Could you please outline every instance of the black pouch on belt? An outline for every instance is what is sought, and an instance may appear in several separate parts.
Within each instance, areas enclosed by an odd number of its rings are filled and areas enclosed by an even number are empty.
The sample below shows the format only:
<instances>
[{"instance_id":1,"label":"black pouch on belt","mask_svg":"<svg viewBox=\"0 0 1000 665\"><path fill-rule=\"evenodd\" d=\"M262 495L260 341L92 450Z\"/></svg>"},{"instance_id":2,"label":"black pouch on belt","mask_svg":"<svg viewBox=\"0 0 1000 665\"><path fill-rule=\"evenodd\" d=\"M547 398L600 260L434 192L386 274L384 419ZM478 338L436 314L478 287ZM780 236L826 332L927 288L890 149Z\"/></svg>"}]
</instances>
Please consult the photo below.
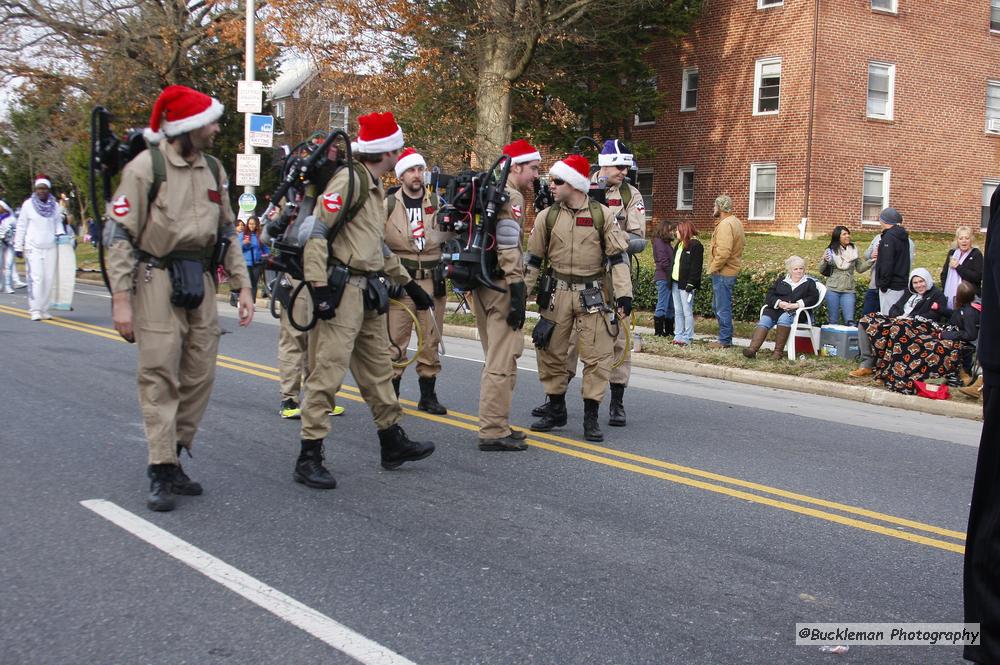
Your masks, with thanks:
<instances>
[{"instance_id":1,"label":"black pouch on belt","mask_svg":"<svg viewBox=\"0 0 1000 665\"><path fill-rule=\"evenodd\" d=\"M433 296L436 298L444 298L447 294L443 263L439 263L433 270Z\"/></svg>"},{"instance_id":2,"label":"black pouch on belt","mask_svg":"<svg viewBox=\"0 0 1000 665\"><path fill-rule=\"evenodd\" d=\"M290 299L292 288L290 284L280 276L278 279L274 280L272 288L273 295L276 301L281 305L282 309L286 312L290 310Z\"/></svg>"},{"instance_id":3,"label":"black pouch on belt","mask_svg":"<svg viewBox=\"0 0 1000 665\"><path fill-rule=\"evenodd\" d=\"M169 267L172 288L171 303L176 306L191 310L199 307L204 297L204 279L203 275L205 271L203 263L199 260L181 259L175 259L170 262Z\"/></svg>"},{"instance_id":4,"label":"black pouch on belt","mask_svg":"<svg viewBox=\"0 0 1000 665\"><path fill-rule=\"evenodd\" d=\"M363 294L364 306L366 310L375 311L379 314L384 314L388 311L389 303L389 299L388 288L383 277L374 275L367 278L367 284Z\"/></svg>"},{"instance_id":5,"label":"black pouch on belt","mask_svg":"<svg viewBox=\"0 0 1000 665\"><path fill-rule=\"evenodd\" d=\"M536 298L536 302L540 310L550 309L552 297L556 284L556 278L549 272L547 272L540 277L538 288L538 293Z\"/></svg>"},{"instance_id":6,"label":"black pouch on belt","mask_svg":"<svg viewBox=\"0 0 1000 665\"><path fill-rule=\"evenodd\" d=\"M596 309L602 307L604 303L603 293L600 287L594 287L580 291L580 298L581 308L588 310Z\"/></svg>"},{"instance_id":7,"label":"black pouch on belt","mask_svg":"<svg viewBox=\"0 0 1000 665\"><path fill-rule=\"evenodd\" d=\"M532 340L536 349L546 349L550 342L556 324L550 320L545 318L539 318L538 322L534 328L532 335Z\"/></svg>"}]
</instances>

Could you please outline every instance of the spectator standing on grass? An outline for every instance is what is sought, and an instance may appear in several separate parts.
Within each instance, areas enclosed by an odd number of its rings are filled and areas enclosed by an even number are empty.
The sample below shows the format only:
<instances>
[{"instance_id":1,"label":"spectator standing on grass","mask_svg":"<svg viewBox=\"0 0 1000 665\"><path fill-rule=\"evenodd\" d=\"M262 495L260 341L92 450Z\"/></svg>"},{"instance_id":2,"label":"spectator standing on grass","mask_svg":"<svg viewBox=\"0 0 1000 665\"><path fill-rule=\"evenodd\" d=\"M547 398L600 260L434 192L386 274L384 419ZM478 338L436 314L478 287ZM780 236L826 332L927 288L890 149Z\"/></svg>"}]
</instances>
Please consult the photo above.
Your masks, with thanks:
<instances>
[{"instance_id":1,"label":"spectator standing on grass","mask_svg":"<svg viewBox=\"0 0 1000 665\"><path fill-rule=\"evenodd\" d=\"M871 241L863 256L864 259L871 262L871 270L869 287L866 292L862 308L862 315L866 315L880 312L879 291L876 284L877 276L879 265L877 262L879 245L882 239L882 235L880 231ZM914 264L916 260L916 246L911 237L908 240L909 249L910 265ZM888 312L882 312L884 315Z\"/></svg>"},{"instance_id":2,"label":"spectator standing on grass","mask_svg":"<svg viewBox=\"0 0 1000 665\"><path fill-rule=\"evenodd\" d=\"M965 603L965 622L980 624L982 630L980 644L966 646L963 654L966 659L979 663L1000 663L1000 567L997 560L997 552L1000 547L1000 484L997 479L1000 474L1000 401L996 390L1000 379L1000 295L997 288L1000 283L1000 228L1000 187L991 198L989 228L986 238L982 290L982 311L978 356L984 379L982 387L983 409L983 424L966 538L963 587Z\"/></svg>"},{"instance_id":3,"label":"spectator standing on grass","mask_svg":"<svg viewBox=\"0 0 1000 665\"><path fill-rule=\"evenodd\" d=\"M911 267L911 260L909 250L909 237L907 232L902 226L902 216L895 208L885 208L880 212L879 219L883 229L875 258L879 264L874 280L879 292L879 311L883 314L888 314L891 307L897 303L906 293Z\"/></svg>"},{"instance_id":4,"label":"spectator standing on grass","mask_svg":"<svg viewBox=\"0 0 1000 665\"><path fill-rule=\"evenodd\" d=\"M741 221L732 214L732 201L729 196L722 195L716 198L713 209L713 217L720 220L713 231L710 249L711 262L709 268L713 286L713 309L719 325L718 340L708 345L711 348L728 348L732 345L733 329L732 300L733 290L742 261L742 256L745 246L745 234Z\"/></svg>"},{"instance_id":5,"label":"spectator standing on grass","mask_svg":"<svg viewBox=\"0 0 1000 665\"><path fill-rule=\"evenodd\" d=\"M703 246L697 238L698 233L691 221L685 220L678 223L675 231L677 242L674 248L674 258L672 270L672 287L671 292L674 308L674 337L673 344L684 346L691 343L694 335L694 319L693 310L695 293L700 288L703 268L704 250Z\"/></svg>"},{"instance_id":6,"label":"spectator standing on grass","mask_svg":"<svg viewBox=\"0 0 1000 665\"><path fill-rule=\"evenodd\" d=\"M946 258L940 276L940 280L949 308L955 308L955 298L958 287L963 280L972 284L978 296L981 291L984 258L981 251L973 245L973 231L971 227L962 225L956 229L955 238Z\"/></svg>"},{"instance_id":7,"label":"spectator standing on grass","mask_svg":"<svg viewBox=\"0 0 1000 665\"><path fill-rule=\"evenodd\" d=\"M838 226L833 229L830 243L824 252L819 268L821 273L827 277L826 284L827 288L826 300L830 324L839 324L842 316L845 325L854 325L856 321L855 315L856 307L856 281L854 275L855 271L863 272L871 268L872 262L860 256L856 247L851 240L851 232L846 226Z\"/></svg>"},{"instance_id":8,"label":"spectator standing on grass","mask_svg":"<svg viewBox=\"0 0 1000 665\"><path fill-rule=\"evenodd\" d=\"M655 268L654 279L657 290L657 299L654 317L655 336L666 337L674 330L674 310L671 292L673 266L675 259L675 250L671 243L674 237L672 224L664 220L660 222L653 240L653 251Z\"/></svg>"}]
</instances>

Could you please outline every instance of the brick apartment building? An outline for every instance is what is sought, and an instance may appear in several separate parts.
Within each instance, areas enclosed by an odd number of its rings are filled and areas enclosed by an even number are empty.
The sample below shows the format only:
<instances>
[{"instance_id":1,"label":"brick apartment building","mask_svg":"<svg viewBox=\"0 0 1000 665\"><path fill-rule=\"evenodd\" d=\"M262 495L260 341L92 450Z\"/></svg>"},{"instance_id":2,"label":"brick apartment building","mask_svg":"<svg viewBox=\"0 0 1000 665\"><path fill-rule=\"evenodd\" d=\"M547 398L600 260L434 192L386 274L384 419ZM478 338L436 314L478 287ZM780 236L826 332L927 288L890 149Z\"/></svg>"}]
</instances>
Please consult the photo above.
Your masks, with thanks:
<instances>
[{"instance_id":1,"label":"brick apartment building","mask_svg":"<svg viewBox=\"0 0 1000 665\"><path fill-rule=\"evenodd\" d=\"M276 121L275 143L285 143L295 145L304 140L316 130L328 131L336 129L346 129L353 118L347 102L329 91L329 86L318 75L318 69L310 62L302 62L290 68L279 76L268 91L268 103Z\"/></svg>"},{"instance_id":2,"label":"brick apartment building","mask_svg":"<svg viewBox=\"0 0 1000 665\"><path fill-rule=\"evenodd\" d=\"M958 224L985 224L984 207L1000 179L1000 0L706 0L704 10L687 37L678 44L659 44L650 51L664 105L653 117L636 117L632 138L649 143L655 156L642 161L638 187L651 197L652 220L690 218L702 229L710 227L713 199L724 192L733 198L735 212L750 230L797 234L800 221L806 217L808 235L827 235L834 225L874 226L878 211L887 204L900 209L910 230L952 232Z\"/></svg>"}]
</instances>

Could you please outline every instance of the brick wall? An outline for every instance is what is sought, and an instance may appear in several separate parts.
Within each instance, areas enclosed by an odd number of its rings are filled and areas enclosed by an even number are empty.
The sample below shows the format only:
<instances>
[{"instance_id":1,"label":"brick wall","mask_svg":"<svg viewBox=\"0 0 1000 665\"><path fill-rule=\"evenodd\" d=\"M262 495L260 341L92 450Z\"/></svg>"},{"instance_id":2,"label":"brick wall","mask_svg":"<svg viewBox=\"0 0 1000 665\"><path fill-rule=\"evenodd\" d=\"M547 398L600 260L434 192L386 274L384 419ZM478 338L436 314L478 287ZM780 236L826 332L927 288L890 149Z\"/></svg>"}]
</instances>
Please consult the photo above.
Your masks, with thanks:
<instances>
[{"instance_id":1,"label":"brick wall","mask_svg":"<svg viewBox=\"0 0 1000 665\"><path fill-rule=\"evenodd\" d=\"M870 0L785 0L781 6L758 10L756 0L722 0L707 4L691 33L677 45L661 44L650 51L665 104L653 125L635 125L632 136L653 146L655 156L640 165L654 168L654 220L691 218L699 228L710 229L713 198L722 192L733 198L735 215L748 219L751 162L777 164L777 188L774 221L747 221L747 229L794 233L802 216L809 216L811 234L826 234L836 223L855 228L861 225L863 174L865 167L890 168L889 204L900 209L910 230L951 231L960 223L979 225L983 180L1000 179L1000 136L985 133L986 82L1000 79L1000 34L989 32L989 0L898 0L897 14L874 12ZM866 118L869 61L895 64L894 111L891 121ZM776 115L752 115L756 59L781 56L780 112ZM680 112L682 69L697 65L699 72L697 111ZM677 169L682 166L695 168L694 204L691 212L677 210ZM811 164L807 165L811 84L814 64L816 80ZM807 176L809 199L806 211Z\"/></svg>"}]
</instances>

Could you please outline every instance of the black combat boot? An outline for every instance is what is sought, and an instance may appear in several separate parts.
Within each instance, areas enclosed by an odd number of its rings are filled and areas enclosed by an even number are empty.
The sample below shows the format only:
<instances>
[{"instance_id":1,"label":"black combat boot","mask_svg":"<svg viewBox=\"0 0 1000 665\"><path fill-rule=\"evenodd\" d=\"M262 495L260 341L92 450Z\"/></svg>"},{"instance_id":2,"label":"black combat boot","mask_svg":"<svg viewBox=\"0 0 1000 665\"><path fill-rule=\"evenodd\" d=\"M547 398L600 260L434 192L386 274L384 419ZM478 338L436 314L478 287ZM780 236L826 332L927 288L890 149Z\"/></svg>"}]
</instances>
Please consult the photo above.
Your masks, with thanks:
<instances>
[{"instance_id":1,"label":"black combat boot","mask_svg":"<svg viewBox=\"0 0 1000 665\"><path fill-rule=\"evenodd\" d=\"M164 512L173 510L175 506L175 500L172 488L173 479L176 467L171 464L148 465L147 474L150 479L150 490L147 500L147 507L153 511Z\"/></svg>"},{"instance_id":2,"label":"black combat boot","mask_svg":"<svg viewBox=\"0 0 1000 665\"><path fill-rule=\"evenodd\" d=\"M311 440L301 439L301 451L295 466L292 478L297 482L316 489L332 489L336 487L336 480L323 465L323 439Z\"/></svg>"},{"instance_id":3,"label":"black combat boot","mask_svg":"<svg viewBox=\"0 0 1000 665\"><path fill-rule=\"evenodd\" d=\"M557 427L565 426L567 422L567 413L564 394L552 394L548 396L548 408L545 414L537 421L530 426L530 429L534 431L549 431Z\"/></svg>"},{"instance_id":4,"label":"black combat boot","mask_svg":"<svg viewBox=\"0 0 1000 665\"><path fill-rule=\"evenodd\" d=\"M665 319L662 317L654 317L654 336L660 337L661 336L665 336L664 327L664 323Z\"/></svg>"},{"instance_id":5,"label":"black combat boot","mask_svg":"<svg viewBox=\"0 0 1000 665\"><path fill-rule=\"evenodd\" d=\"M545 401L540 405L533 408L531 412L532 416L541 418L548 414L550 403L547 395Z\"/></svg>"},{"instance_id":6,"label":"black combat boot","mask_svg":"<svg viewBox=\"0 0 1000 665\"><path fill-rule=\"evenodd\" d=\"M616 427L622 427L626 425L626 415L623 403L623 397L625 388L625 384L617 383L611 383L610 386L611 395L609 413L609 418L608 425Z\"/></svg>"},{"instance_id":7,"label":"black combat boot","mask_svg":"<svg viewBox=\"0 0 1000 665\"><path fill-rule=\"evenodd\" d=\"M399 397L400 393L401 375L400 377L396 377L392 379L393 388L397 398Z\"/></svg>"},{"instance_id":8,"label":"black combat boot","mask_svg":"<svg viewBox=\"0 0 1000 665\"><path fill-rule=\"evenodd\" d=\"M584 399L584 438L588 441L597 442L601 442L604 438L598 424L599 402L595 400Z\"/></svg>"},{"instance_id":9,"label":"black combat boot","mask_svg":"<svg viewBox=\"0 0 1000 665\"><path fill-rule=\"evenodd\" d=\"M435 445L431 442L419 442L410 440L402 428L397 424L378 432L381 448L381 466L386 469L395 469L405 462L423 459L431 455L435 449Z\"/></svg>"},{"instance_id":10,"label":"black combat boot","mask_svg":"<svg viewBox=\"0 0 1000 665\"><path fill-rule=\"evenodd\" d=\"M439 403L435 391L436 377L420 377L418 381L420 390L420 399L418 403L418 410L424 411L436 415L443 415L447 414L447 409Z\"/></svg>"},{"instance_id":11,"label":"black combat boot","mask_svg":"<svg viewBox=\"0 0 1000 665\"><path fill-rule=\"evenodd\" d=\"M675 319L670 317L665 317L663 320L663 337L669 337L674 335L674 329Z\"/></svg>"},{"instance_id":12,"label":"black combat boot","mask_svg":"<svg viewBox=\"0 0 1000 665\"><path fill-rule=\"evenodd\" d=\"M186 450L190 459L191 455L190 450L178 441L177 446L177 454L178 460L172 483L173 493L178 495L197 496L203 494L203 489L200 483L191 480L184 471L179 461L182 452Z\"/></svg>"}]
</instances>

